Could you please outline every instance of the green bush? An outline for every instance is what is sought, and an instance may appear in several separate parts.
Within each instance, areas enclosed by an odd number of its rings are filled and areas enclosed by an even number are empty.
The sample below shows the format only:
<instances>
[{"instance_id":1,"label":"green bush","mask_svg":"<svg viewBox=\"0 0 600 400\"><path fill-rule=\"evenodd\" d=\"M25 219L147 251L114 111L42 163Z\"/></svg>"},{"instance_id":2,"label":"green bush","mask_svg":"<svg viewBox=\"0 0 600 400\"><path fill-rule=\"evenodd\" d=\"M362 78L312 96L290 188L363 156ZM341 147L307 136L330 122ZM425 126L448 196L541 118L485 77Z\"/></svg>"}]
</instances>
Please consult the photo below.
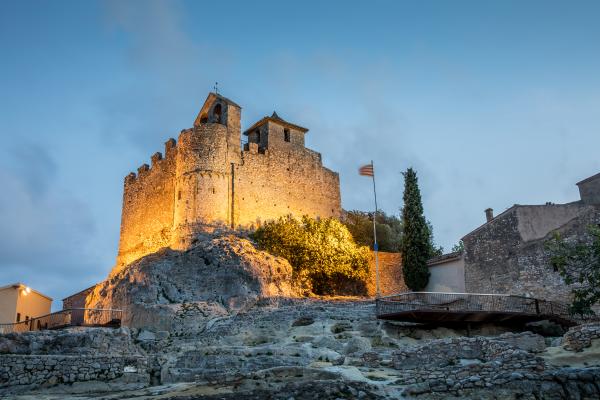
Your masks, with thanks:
<instances>
[{"instance_id":1,"label":"green bush","mask_svg":"<svg viewBox=\"0 0 600 400\"><path fill-rule=\"evenodd\" d=\"M388 215L382 211L378 211L376 221L376 227L379 250L387 252L399 252L401 247L403 227L401 219L393 215ZM353 210L343 214L342 223L348 228L357 244L373 247L373 212L368 212Z\"/></svg>"},{"instance_id":2,"label":"green bush","mask_svg":"<svg viewBox=\"0 0 600 400\"><path fill-rule=\"evenodd\" d=\"M286 258L293 267L295 280L307 291L319 294L366 294L366 282L369 276L368 269L369 249L365 246L358 246L354 241L348 229L335 218L319 219L313 219L307 216L297 219L289 216L267 222L255 231L252 236L261 248L275 255Z\"/></svg>"}]
</instances>

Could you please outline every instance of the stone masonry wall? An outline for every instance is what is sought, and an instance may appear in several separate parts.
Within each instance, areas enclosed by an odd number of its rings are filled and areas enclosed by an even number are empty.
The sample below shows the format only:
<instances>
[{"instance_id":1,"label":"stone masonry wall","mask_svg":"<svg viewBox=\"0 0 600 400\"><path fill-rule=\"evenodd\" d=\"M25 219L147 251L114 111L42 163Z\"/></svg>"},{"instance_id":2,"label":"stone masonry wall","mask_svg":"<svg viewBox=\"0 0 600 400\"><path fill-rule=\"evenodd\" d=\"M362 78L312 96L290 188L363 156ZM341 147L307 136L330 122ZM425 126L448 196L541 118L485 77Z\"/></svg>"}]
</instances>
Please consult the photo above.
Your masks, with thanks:
<instances>
[{"instance_id":1,"label":"stone masonry wall","mask_svg":"<svg viewBox=\"0 0 600 400\"><path fill-rule=\"evenodd\" d=\"M339 175L322 166L321 154L297 145L282 146L276 151L267 149L263 153L259 152L257 144L250 143L247 151L243 152L242 164L234 168L234 220L236 226L246 226L257 225L261 222L290 214L301 216L305 214L314 217L338 217L341 210L341 203L339 187Z\"/></svg>"},{"instance_id":2,"label":"stone masonry wall","mask_svg":"<svg viewBox=\"0 0 600 400\"><path fill-rule=\"evenodd\" d=\"M579 352L588 347L591 346L593 340L600 339L600 324L596 322L597 323L591 323L580 325L570 328L568 332L564 336L562 345L566 350Z\"/></svg>"},{"instance_id":3,"label":"stone masonry wall","mask_svg":"<svg viewBox=\"0 0 600 400\"><path fill-rule=\"evenodd\" d=\"M396 294L409 291L408 287L405 285L402 270L402 253L378 252L379 264L380 286L381 295L384 296ZM370 274L367 286L367 294L372 297L376 295L376 270L375 266L374 253L372 252L369 260Z\"/></svg>"},{"instance_id":4,"label":"stone masonry wall","mask_svg":"<svg viewBox=\"0 0 600 400\"><path fill-rule=\"evenodd\" d=\"M568 241L578 241L585 237L588 225L600 223L600 207L588 206L581 203L573 203L564 205L532 206L516 206L496 218L463 238L465 249L465 287L467 292L480 293L502 293L528 296L562 302L570 302L571 290L557 272L552 269L549 260L550 256L545 248L545 244L552 236L555 231ZM539 218L547 220L540 223Z\"/></svg>"},{"instance_id":5,"label":"stone masonry wall","mask_svg":"<svg viewBox=\"0 0 600 400\"><path fill-rule=\"evenodd\" d=\"M572 368L557 368L550 365L540 356L545 349L544 337L527 332L520 334L507 334L494 338L485 337L444 339L431 341L427 344L405 347L393 352L392 363L401 375L394 384L408 385L402 393L406 396L412 396L438 393L440 399L451 394L460 398L518 398L526 393L536 393L527 398L597 398L600 388L594 384L600 377L600 368L594 367L580 369ZM489 390L497 395L485 396L483 390Z\"/></svg>"},{"instance_id":6,"label":"stone masonry wall","mask_svg":"<svg viewBox=\"0 0 600 400\"><path fill-rule=\"evenodd\" d=\"M176 148L175 140L171 139L165 144L165 158L160 152L152 156L152 167L145 164L139 168L137 176L132 173L125 178L119 247L119 253L117 259L117 265L124 265L145 255L170 245L173 221L174 205L174 187Z\"/></svg>"},{"instance_id":7,"label":"stone masonry wall","mask_svg":"<svg viewBox=\"0 0 600 400\"><path fill-rule=\"evenodd\" d=\"M120 377L128 373L138 373L142 371L142 375L147 375L147 361L145 357L133 356L84 356L62 355L0 355L0 388L28 385L33 386L45 385L50 386L62 383L69 383L87 381L109 381Z\"/></svg>"}]
</instances>

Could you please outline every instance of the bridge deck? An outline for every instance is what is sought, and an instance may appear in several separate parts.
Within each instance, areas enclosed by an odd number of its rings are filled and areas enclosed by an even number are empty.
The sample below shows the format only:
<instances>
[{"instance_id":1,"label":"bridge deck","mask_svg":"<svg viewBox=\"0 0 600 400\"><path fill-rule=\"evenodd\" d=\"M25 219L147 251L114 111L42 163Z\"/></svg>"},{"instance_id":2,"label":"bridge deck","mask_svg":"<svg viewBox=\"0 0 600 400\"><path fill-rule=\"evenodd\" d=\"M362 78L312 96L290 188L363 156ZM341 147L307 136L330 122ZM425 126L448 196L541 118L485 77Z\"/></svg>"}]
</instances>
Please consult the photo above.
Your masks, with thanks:
<instances>
[{"instance_id":1,"label":"bridge deck","mask_svg":"<svg viewBox=\"0 0 600 400\"><path fill-rule=\"evenodd\" d=\"M454 293L420 292L409 292L381 298L376 300L376 311L378 319L426 323L460 323L483 322L506 323L523 323L540 320L550 320L565 326L571 326L576 324L568 312L568 305L538 299L519 296L488 294Z\"/></svg>"}]
</instances>

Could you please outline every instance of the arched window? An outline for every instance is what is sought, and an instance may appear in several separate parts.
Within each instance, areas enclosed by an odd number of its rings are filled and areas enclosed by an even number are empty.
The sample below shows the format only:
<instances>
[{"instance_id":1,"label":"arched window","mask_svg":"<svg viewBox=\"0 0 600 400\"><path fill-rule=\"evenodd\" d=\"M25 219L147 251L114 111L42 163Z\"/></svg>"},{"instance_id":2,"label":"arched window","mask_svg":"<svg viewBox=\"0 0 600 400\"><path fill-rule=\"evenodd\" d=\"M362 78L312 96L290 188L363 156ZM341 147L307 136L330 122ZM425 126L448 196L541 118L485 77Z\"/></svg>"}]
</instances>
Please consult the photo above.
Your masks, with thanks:
<instances>
[{"instance_id":1,"label":"arched window","mask_svg":"<svg viewBox=\"0 0 600 400\"><path fill-rule=\"evenodd\" d=\"M222 123L221 112L222 114L222 108L220 103L218 104L216 104L213 110L214 120L214 122L218 123Z\"/></svg>"}]
</instances>

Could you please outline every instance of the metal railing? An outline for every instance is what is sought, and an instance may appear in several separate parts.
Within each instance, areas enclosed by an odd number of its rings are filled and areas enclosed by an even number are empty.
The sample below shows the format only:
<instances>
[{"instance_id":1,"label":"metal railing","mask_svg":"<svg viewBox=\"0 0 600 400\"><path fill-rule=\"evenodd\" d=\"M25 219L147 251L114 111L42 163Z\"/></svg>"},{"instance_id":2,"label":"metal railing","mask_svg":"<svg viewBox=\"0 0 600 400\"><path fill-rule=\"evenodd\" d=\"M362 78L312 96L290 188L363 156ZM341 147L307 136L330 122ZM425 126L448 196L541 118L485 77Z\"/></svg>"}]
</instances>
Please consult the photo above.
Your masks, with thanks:
<instances>
[{"instance_id":1,"label":"metal railing","mask_svg":"<svg viewBox=\"0 0 600 400\"><path fill-rule=\"evenodd\" d=\"M555 316L566 319L571 319L568 305L560 303L522 296L494 294L458 293L428 292L409 292L380 298L376 302L376 311L378 317L412 311L467 312L510 313L540 316Z\"/></svg>"},{"instance_id":2,"label":"metal railing","mask_svg":"<svg viewBox=\"0 0 600 400\"><path fill-rule=\"evenodd\" d=\"M5 324L0 324L0 333L6 333L34 331L49 329L58 329L75 326L92 327L116 327L120 326L122 317L122 311L114 309L97 309L74 308L62 310L57 312L15 323Z\"/></svg>"}]
</instances>

